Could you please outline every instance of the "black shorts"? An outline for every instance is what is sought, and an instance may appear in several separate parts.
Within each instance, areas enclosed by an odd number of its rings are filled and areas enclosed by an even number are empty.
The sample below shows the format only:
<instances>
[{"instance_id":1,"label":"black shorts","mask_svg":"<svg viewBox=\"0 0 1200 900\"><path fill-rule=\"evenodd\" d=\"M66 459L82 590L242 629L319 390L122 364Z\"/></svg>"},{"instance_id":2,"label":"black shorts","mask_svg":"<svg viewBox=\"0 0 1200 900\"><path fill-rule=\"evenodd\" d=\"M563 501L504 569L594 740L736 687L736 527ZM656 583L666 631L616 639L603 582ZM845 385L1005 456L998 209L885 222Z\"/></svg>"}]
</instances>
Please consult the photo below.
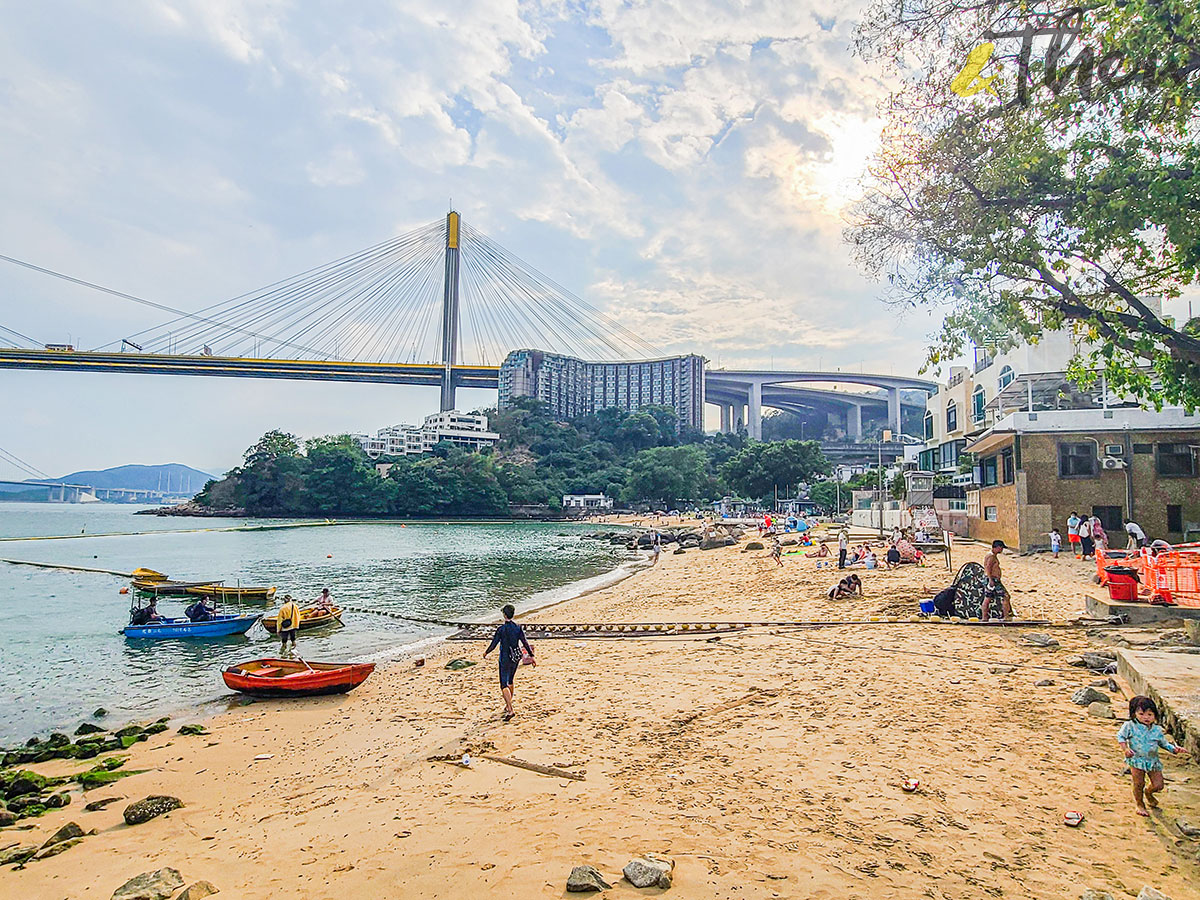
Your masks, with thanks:
<instances>
[{"instance_id":1,"label":"black shorts","mask_svg":"<svg viewBox=\"0 0 1200 900\"><path fill-rule=\"evenodd\" d=\"M516 671L520 663L507 662L501 661L499 668L499 678L501 688L510 687L513 685Z\"/></svg>"},{"instance_id":2,"label":"black shorts","mask_svg":"<svg viewBox=\"0 0 1200 900\"><path fill-rule=\"evenodd\" d=\"M281 643L286 643L290 641L295 644L297 635L298 629L281 630L279 633L281 639Z\"/></svg>"}]
</instances>

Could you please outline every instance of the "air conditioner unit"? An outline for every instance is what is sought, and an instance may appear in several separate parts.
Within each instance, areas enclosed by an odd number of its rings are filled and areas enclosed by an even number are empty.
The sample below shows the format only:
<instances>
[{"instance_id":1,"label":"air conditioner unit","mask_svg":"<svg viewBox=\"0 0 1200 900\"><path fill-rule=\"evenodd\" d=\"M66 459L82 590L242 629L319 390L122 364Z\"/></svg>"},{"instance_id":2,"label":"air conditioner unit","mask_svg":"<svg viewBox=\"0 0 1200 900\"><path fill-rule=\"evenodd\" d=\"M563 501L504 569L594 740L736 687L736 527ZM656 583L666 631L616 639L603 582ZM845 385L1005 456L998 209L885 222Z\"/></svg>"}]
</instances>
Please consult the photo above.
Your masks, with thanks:
<instances>
[{"instance_id":1,"label":"air conditioner unit","mask_svg":"<svg viewBox=\"0 0 1200 900\"><path fill-rule=\"evenodd\" d=\"M1122 457L1124 454L1124 447L1120 444L1104 444L1104 452L1106 456L1113 457Z\"/></svg>"},{"instance_id":2,"label":"air conditioner unit","mask_svg":"<svg viewBox=\"0 0 1200 900\"><path fill-rule=\"evenodd\" d=\"M1114 470L1125 469L1126 463L1122 459L1114 457L1107 457L1101 460L1102 469L1107 470Z\"/></svg>"}]
</instances>

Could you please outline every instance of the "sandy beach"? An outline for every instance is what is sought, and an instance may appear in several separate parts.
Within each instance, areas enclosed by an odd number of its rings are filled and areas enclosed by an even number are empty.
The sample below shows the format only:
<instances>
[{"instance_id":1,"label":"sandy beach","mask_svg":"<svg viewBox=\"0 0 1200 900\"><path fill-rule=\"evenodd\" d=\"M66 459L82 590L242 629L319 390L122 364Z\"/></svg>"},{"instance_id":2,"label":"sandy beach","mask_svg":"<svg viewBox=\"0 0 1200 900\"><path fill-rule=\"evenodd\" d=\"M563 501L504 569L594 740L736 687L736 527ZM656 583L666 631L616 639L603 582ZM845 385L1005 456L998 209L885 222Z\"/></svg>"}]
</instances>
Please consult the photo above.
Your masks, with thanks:
<instances>
[{"instance_id":1,"label":"sandy beach","mask_svg":"<svg viewBox=\"0 0 1200 900\"><path fill-rule=\"evenodd\" d=\"M572 866L590 863L604 874L615 897L664 893L621 882L621 867L645 851L669 856L677 862L670 894L682 898L1076 898L1088 887L1131 899L1147 884L1178 900L1200 891L1199 847L1171 827L1178 815L1194 814L1200 793L1194 762L1167 758L1162 810L1146 820L1135 816L1114 721L1092 717L1069 696L1098 676L1065 663L1080 648L1103 645L1110 628L985 629L945 624L882 623L806 629L754 628L727 636L539 640L536 666L517 673L517 719L503 724L494 657L459 672L444 668L449 658L479 659L485 644L449 641L418 668L408 659L381 668L354 694L296 702L262 701L233 708L207 721L210 735L182 736L172 729L130 749L126 768L147 771L84 795L21 828L0 830L0 845L39 843L69 820L98 832L58 856L0 870L0 896L107 900L129 877L168 866L237 898L562 897ZM942 565L862 572L866 596L846 602L824 598L835 572L793 555L778 568L765 552L735 548L663 554L658 565L610 587L524 618L555 622L843 619L915 613L917 600L950 583ZM1018 616L1062 620L1082 614L1093 565L1066 557L1005 557L1003 565ZM176 796L185 807L135 827L123 824L124 805L156 793ZM481 758L491 754L582 773L582 782L546 775ZM1062 648L1044 649L1020 640L1028 630L1052 635ZM63 761L32 767L49 775L80 771L83 762ZM955 546L955 565L983 558L982 546ZM125 799L88 813L84 803L112 795ZM1086 814L1081 828L1063 826L1068 809ZM472 755L470 769L434 759ZM901 789L913 777L921 782L915 794ZM1124 697L1117 694L1112 707L1123 718Z\"/></svg>"}]
</instances>

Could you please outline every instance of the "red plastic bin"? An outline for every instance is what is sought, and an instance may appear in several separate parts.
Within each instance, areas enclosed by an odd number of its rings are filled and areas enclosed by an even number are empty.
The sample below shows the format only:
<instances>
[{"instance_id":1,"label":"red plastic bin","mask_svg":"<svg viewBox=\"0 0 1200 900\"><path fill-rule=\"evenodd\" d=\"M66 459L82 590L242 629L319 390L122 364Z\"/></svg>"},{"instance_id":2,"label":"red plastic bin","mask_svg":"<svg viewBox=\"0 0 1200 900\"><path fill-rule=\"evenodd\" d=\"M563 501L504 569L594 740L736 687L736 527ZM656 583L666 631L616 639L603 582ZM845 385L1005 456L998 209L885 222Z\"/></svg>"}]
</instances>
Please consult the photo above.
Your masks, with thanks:
<instances>
[{"instance_id":1,"label":"red plastic bin","mask_svg":"<svg viewBox=\"0 0 1200 900\"><path fill-rule=\"evenodd\" d=\"M1107 576L1107 587L1111 599L1115 602L1135 602L1138 598L1140 583L1136 570L1123 566L1109 566L1105 569Z\"/></svg>"}]
</instances>

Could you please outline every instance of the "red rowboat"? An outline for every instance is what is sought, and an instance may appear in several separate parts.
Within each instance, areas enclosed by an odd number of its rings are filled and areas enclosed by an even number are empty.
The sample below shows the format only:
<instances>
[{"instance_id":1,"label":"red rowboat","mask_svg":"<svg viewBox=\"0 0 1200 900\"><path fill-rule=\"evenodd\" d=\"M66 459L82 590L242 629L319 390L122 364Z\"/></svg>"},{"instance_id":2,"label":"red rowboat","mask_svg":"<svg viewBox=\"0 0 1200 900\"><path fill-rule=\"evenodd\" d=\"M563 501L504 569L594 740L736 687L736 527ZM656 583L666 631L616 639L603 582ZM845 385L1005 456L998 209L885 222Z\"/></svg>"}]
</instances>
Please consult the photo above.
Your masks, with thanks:
<instances>
[{"instance_id":1,"label":"red rowboat","mask_svg":"<svg viewBox=\"0 0 1200 900\"><path fill-rule=\"evenodd\" d=\"M267 658L233 665L222 671L224 683L233 690L261 697L291 697L346 693L361 684L374 670L375 664L325 663Z\"/></svg>"}]
</instances>

